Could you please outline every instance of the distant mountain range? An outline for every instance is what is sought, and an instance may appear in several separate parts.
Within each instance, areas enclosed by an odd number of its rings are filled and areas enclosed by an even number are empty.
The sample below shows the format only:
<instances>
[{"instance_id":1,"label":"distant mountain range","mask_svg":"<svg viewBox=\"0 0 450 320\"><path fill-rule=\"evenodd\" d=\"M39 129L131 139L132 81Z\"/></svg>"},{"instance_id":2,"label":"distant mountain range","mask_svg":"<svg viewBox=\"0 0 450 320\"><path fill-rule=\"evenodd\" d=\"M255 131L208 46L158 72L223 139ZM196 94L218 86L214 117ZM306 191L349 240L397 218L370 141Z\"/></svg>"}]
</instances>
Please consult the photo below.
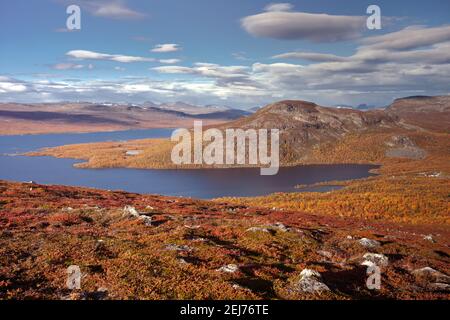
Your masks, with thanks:
<instances>
[{"instance_id":1,"label":"distant mountain range","mask_svg":"<svg viewBox=\"0 0 450 320\"><path fill-rule=\"evenodd\" d=\"M174 111L181 112L192 115L203 114L228 111L229 110L235 110L229 107L223 106L213 106L215 105L199 106L190 104L180 101L172 103L163 103L159 104L151 102L144 102L141 106L145 108L158 108L158 109Z\"/></svg>"},{"instance_id":2,"label":"distant mountain range","mask_svg":"<svg viewBox=\"0 0 450 320\"><path fill-rule=\"evenodd\" d=\"M11 103L0 103L0 134L16 134L62 132L84 132L166 127L190 127L195 119L204 120L208 125L232 120L251 114L246 111L224 107L210 106L195 106L180 102L172 104L156 104L148 102L142 105L113 103L64 102L62 103L45 103L33 104Z\"/></svg>"},{"instance_id":3,"label":"distant mountain range","mask_svg":"<svg viewBox=\"0 0 450 320\"><path fill-rule=\"evenodd\" d=\"M55 132L85 132L134 129L144 128L192 126L193 120L203 120L208 124L215 124L227 122L226 126L236 126L244 128L280 128L294 154L304 154L303 148L316 143L336 138L348 133L391 128L416 129L448 132L450 127L450 96L429 97L425 96L415 96L398 99L385 109L374 109L370 106L362 105L357 110L348 106L324 107L311 102L288 100L270 104L265 107L256 107L247 111L216 105L198 106L179 101L174 103L159 103L147 102L139 104L72 102L31 104L11 103L0 103L0 134L42 133Z\"/></svg>"}]
</instances>

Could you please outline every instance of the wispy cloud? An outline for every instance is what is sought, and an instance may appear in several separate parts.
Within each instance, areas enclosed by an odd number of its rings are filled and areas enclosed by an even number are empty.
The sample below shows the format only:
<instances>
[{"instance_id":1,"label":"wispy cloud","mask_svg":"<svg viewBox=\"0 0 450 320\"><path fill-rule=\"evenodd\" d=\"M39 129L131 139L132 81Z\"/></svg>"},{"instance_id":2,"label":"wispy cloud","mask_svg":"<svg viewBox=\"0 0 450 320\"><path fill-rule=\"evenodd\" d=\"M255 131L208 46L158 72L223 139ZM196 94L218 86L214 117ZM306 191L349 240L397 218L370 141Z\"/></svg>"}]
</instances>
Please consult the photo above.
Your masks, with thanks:
<instances>
[{"instance_id":1,"label":"wispy cloud","mask_svg":"<svg viewBox=\"0 0 450 320\"><path fill-rule=\"evenodd\" d=\"M160 63L167 64L175 64L181 62L181 60L179 59L162 59L158 60Z\"/></svg>"},{"instance_id":2,"label":"wispy cloud","mask_svg":"<svg viewBox=\"0 0 450 320\"><path fill-rule=\"evenodd\" d=\"M68 1L64 0L63 2L66 3L75 4L79 5L93 15L96 16L115 19L139 19L143 18L147 15L143 13L130 8L127 4L125 0L74 0Z\"/></svg>"},{"instance_id":3,"label":"wispy cloud","mask_svg":"<svg viewBox=\"0 0 450 320\"><path fill-rule=\"evenodd\" d=\"M114 54L108 54L85 50L73 50L66 53L67 56L73 58L84 60L84 59L89 60L106 60L125 63L140 62L152 62L156 60L154 58L146 57L134 56Z\"/></svg>"},{"instance_id":4,"label":"wispy cloud","mask_svg":"<svg viewBox=\"0 0 450 320\"><path fill-rule=\"evenodd\" d=\"M319 62L341 61L344 61L348 59L345 57L338 56L333 54L319 53L311 52L289 52L287 53L280 54L272 57L274 59L302 59L310 61Z\"/></svg>"},{"instance_id":5,"label":"wispy cloud","mask_svg":"<svg viewBox=\"0 0 450 320\"><path fill-rule=\"evenodd\" d=\"M235 52L231 54L235 59L243 61L246 61L250 60L246 55L246 53L241 51L242 52Z\"/></svg>"},{"instance_id":6,"label":"wispy cloud","mask_svg":"<svg viewBox=\"0 0 450 320\"><path fill-rule=\"evenodd\" d=\"M450 25L430 28L418 25L419 26L410 26L399 31L385 34L380 36L373 36L362 40L362 43L369 45L371 48L378 49L407 50L428 46L445 41L450 41Z\"/></svg>"},{"instance_id":7,"label":"wispy cloud","mask_svg":"<svg viewBox=\"0 0 450 320\"><path fill-rule=\"evenodd\" d=\"M9 77L1 76L0 77L0 93L19 93L27 91L27 86L23 83L15 79Z\"/></svg>"},{"instance_id":8,"label":"wispy cloud","mask_svg":"<svg viewBox=\"0 0 450 320\"><path fill-rule=\"evenodd\" d=\"M330 42L354 39L360 36L365 27L365 18L361 16L349 16L308 13L289 11L294 7L288 3L270 4L265 8L265 12L258 14L245 17L241 21L241 25L246 31L254 36L281 39L293 40L304 39L316 42Z\"/></svg>"},{"instance_id":9,"label":"wispy cloud","mask_svg":"<svg viewBox=\"0 0 450 320\"><path fill-rule=\"evenodd\" d=\"M175 52L181 50L181 47L177 44L158 44L151 50L152 52L161 53Z\"/></svg>"},{"instance_id":10,"label":"wispy cloud","mask_svg":"<svg viewBox=\"0 0 450 320\"><path fill-rule=\"evenodd\" d=\"M173 74L189 74L201 76L209 78L213 78L222 83L240 83L249 82L247 71L250 68L246 66L222 66L217 64L207 63L202 63L198 62L200 63L195 63L193 67L177 66L166 66L151 68L155 71L160 73Z\"/></svg>"},{"instance_id":11,"label":"wispy cloud","mask_svg":"<svg viewBox=\"0 0 450 320\"><path fill-rule=\"evenodd\" d=\"M271 12L290 11L293 9L293 5L289 3L271 3L264 8L265 11Z\"/></svg>"},{"instance_id":12,"label":"wispy cloud","mask_svg":"<svg viewBox=\"0 0 450 320\"><path fill-rule=\"evenodd\" d=\"M51 64L51 68L55 70L74 70L81 69L85 68L85 65L81 64L69 63L60 63L52 65Z\"/></svg>"},{"instance_id":13,"label":"wispy cloud","mask_svg":"<svg viewBox=\"0 0 450 320\"><path fill-rule=\"evenodd\" d=\"M170 59L157 59L150 57L134 56L118 54L112 54L102 53L86 50L72 50L68 52L65 55L71 58L79 60L96 60L111 61L125 63L150 62L158 62L164 64L175 64L181 62L181 60L176 58ZM84 65L71 63L61 63L52 66L56 69L62 70L75 69L80 69L84 67Z\"/></svg>"}]
</instances>

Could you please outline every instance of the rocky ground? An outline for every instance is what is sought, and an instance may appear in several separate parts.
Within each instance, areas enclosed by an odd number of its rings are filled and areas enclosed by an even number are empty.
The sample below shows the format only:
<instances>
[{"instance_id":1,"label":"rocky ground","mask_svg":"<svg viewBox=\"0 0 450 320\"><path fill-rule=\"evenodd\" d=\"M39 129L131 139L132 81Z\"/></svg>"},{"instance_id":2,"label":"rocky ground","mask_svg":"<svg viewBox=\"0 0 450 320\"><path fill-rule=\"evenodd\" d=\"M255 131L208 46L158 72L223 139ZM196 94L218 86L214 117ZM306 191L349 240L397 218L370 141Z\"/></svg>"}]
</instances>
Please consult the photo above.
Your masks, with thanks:
<instances>
[{"instance_id":1,"label":"rocky ground","mask_svg":"<svg viewBox=\"0 0 450 320\"><path fill-rule=\"evenodd\" d=\"M237 205L221 201L215 202L69 187L16 183L0 181L0 299L392 299L448 299L450 295L450 231L447 225L423 224L405 224L336 216ZM72 265L80 266L82 272L81 289L73 291L66 289L67 268ZM381 269L381 290L371 290L366 286L368 266Z\"/></svg>"}]
</instances>

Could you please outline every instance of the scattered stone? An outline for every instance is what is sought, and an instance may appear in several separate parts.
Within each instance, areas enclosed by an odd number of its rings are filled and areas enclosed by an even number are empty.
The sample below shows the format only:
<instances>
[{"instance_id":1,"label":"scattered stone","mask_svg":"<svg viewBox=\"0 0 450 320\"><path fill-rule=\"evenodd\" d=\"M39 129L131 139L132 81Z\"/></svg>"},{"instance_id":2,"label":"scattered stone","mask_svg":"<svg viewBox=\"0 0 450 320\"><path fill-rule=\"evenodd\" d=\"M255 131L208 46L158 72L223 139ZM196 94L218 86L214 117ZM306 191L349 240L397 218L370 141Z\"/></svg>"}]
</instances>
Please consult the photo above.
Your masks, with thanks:
<instances>
[{"instance_id":1,"label":"scattered stone","mask_svg":"<svg viewBox=\"0 0 450 320\"><path fill-rule=\"evenodd\" d=\"M442 174L442 172L432 172L430 173L424 172L420 173L419 174L419 175L427 177L440 177Z\"/></svg>"},{"instance_id":2,"label":"scattered stone","mask_svg":"<svg viewBox=\"0 0 450 320\"><path fill-rule=\"evenodd\" d=\"M198 229L202 226L198 225L184 225L185 228L192 229Z\"/></svg>"},{"instance_id":3,"label":"scattered stone","mask_svg":"<svg viewBox=\"0 0 450 320\"><path fill-rule=\"evenodd\" d=\"M375 248L380 246L381 245L378 241L366 238L362 238L358 241L359 243L359 244L367 248Z\"/></svg>"},{"instance_id":4,"label":"scattered stone","mask_svg":"<svg viewBox=\"0 0 450 320\"><path fill-rule=\"evenodd\" d=\"M129 150L131 151L127 151L126 154L128 156L134 156L138 155L142 153L142 150Z\"/></svg>"},{"instance_id":5,"label":"scattered stone","mask_svg":"<svg viewBox=\"0 0 450 320\"><path fill-rule=\"evenodd\" d=\"M320 273L314 270L308 269L304 269L300 274L300 279L296 285L294 289L295 291L307 293L319 293L325 291L330 291L329 287L321 281L322 279Z\"/></svg>"},{"instance_id":6,"label":"scattered stone","mask_svg":"<svg viewBox=\"0 0 450 320\"><path fill-rule=\"evenodd\" d=\"M152 226L152 217L145 214L146 213L141 213L137 211L135 207L131 206L125 206L123 210L123 216L128 217L138 218L140 220L147 226Z\"/></svg>"},{"instance_id":7,"label":"scattered stone","mask_svg":"<svg viewBox=\"0 0 450 320\"><path fill-rule=\"evenodd\" d=\"M367 267L371 263L376 265L376 266L385 267L387 266L389 261L387 256L386 256L382 254L371 253L367 253L363 255L364 263L363 261L362 265L367 265ZM369 262L371 262L370 263L366 263Z\"/></svg>"},{"instance_id":8,"label":"scattered stone","mask_svg":"<svg viewBox=\"0 0 450 320\"><path fill-rule=\"evenodd\" d=\"M239 270L238 266L235 264L230 264L223 266L218 269L217 270L217 271L229 273L234 273Z\"/></svg>"},{"instance_id":9,"label":"scattered stone","mask_svg":"<svg viewBox=\"0 0 450 320\"><path fill-rule=\"evenodd\" d=\"M285 225L280 222L276 222L276 223L270 226L271 227L276 229L282 232L286 232L290 230L285 226Z\"/></svg>"},{"instance_id":10,"label":"scattered stone","mask_svg":"<svg viewBox=\"0 0 450 320\"><path fill-rule=\"evenodd\" d=\"M416 278L416 279L424 281L430 283L441 283L450 284L450 276L445 275L445 274L430 267L425 267L423 268L414 270L411 272Z\"/></svg>"},{"instance_id":11,"label":"scattered stone","mask_svg":"<svg viewBox=\"0 0 450 320\"><path fill-rule=\"evenodd\" d=\"M435 243L435 241L431 234L429 235L425 235L423 238L424 240L429 241L433 243Z\"/></svg>"},{"instance_id":12,"label":"scattered stone","mask_svg":"<svg viewBox=\"0 0 450 320\"><path fill-rule=\"evenodd\" d=\"M297 233L301 235L305 235L305 231L301 229L297 228L290 228L290 231L293 232Z\"/></svg>"},{"instance_id":13,"label":"scattered stone","mask_svg":"<svg viewBox=\"0 0 450 320\"><path fill-rule=\"evenodd\" d=\"M244 287L236 283L233 283L232 286L232 288L236 290L243 291L250 293L253 291L250 288Z\"/></svg>"},{"instance_id":14,"label":"scattered stone","mask_svg":"<svg viewBox=\"0 0 450 320\"><path fill-rule=\"evenodd\" d=\"M143 223L147 226L152 226L152 217L147 216L143 215L140 215L138 219L143 221Z\"/></svg>"},{"instance_id":15,"label":"scattered stone","mask_svg":"<svg viewBox=\"0 0 450 320\"><path fill-rule=\"evenodd\" d=\"M353 240L353 237L350 235L349 234L346 238L346 239L351 240Z\"/></svg>"},{"instance_id":16,"label":"scattered stone","mask_svg":"<svg viewBox=\"0 0 450 320\"><path fill-rule=\"evenodd\" d=\"M250 232L263 232L268 233L270 232L268 228L258 227L252 227L248 229L245 231Z\"/></svg>"},{"instance_id":17,"label":"scattered stone","mask_svg":"<svg viewBox=\"0 0 450 320\"><path fill-rule=\"evenodd\" d=\"M190 247L186 245L179 245L173 244L169 244L165 246L165 249L171 251L191 251L194 250Z\"/></svg>"},{"instance_id":18,"label":"scattered stone","mask_svg":"<svg viewBox=\"0 0 450 320\"><path fill-rule=\"evenodd\" d=\"M316 252L323 257L330 259L332 258L333 254L331 252L323 250L320 250Z\"/></svg>"},{"instance_id":19,"label":"scattered stone","mask_svg":"<svg viewBox=\"0 0 450 320\"><path fill-rule=\"evenodd\" d=\"M123 214L124 216L139 217L140 215L138 211L137 211L135 207L131 206L125 206L123 210Z\"/></svg>"},{"instance_id":20,"label":"scattered stone","mask_svg":"<svg viewBox=\"0 0 450 320\"><path fill-rule=\"evenodd\" d=\"M361 264L361 265L369 267L378 266L373 262L368 260L364 260Z\"/></svg>"}]
</instances>

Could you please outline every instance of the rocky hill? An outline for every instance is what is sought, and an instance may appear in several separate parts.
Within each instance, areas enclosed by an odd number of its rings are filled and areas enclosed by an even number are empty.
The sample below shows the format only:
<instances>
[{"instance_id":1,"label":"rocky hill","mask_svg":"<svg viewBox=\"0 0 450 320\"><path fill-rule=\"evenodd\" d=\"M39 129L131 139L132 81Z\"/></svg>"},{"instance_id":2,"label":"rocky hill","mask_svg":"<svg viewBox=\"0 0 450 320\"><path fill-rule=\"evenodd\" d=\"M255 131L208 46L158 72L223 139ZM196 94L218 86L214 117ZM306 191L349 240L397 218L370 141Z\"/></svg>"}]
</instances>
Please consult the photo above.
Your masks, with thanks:
<instances>
[{"instance_id":1,"label":"rocky hill","mask_svg":"<svg viewBox=\"0 0 450 320\"><path fill-rule=\"evenodd\" d=\"M386 110L387 114L398 117L406 124L432 131L450 132L450 96L438 96L434 97L424 96L414 96L395 100Z\"/></svg>"},{"instance_id":2,"label":"rocky hill","mask_svg":"<svg viewBox=\"0 0 450 320\"><path fill-rule=\"evenodd\" d=\"M255 113L251 116L228 123L224 126L244 129L255 128L280 129L280 142L281 158L284 163L306 159L312 148L322 143L336 141L341 139L346 135L352 133L360 133L378 130L397 128L399 125L397 116L387 114L380 110L369 111L365 112L351 109L342 109L327 107L323 107L311 102L287 100L268 105Z\"/></svg>"},{"instance_id":3,"label":"rocky hill","mask_svg":"<svg viewBox=\"0 0 450 320\"><path fill-rule=\"evenodd\" d=\"M223 128L231 128L254 129L263 128L280 130L280 146L282 163L310 162L318 159L316 150L325 145L332 149L331 144L345 143L350 142L350 138L357 136L382 141L386 146L409 147L414 147L414 143L406 135L419 131L430 130L438 132L450 130L450 97L429 97L431 98L414 97L397 100L385 110L381 109L364 111L342 108L323 107L311 102L290 100L282 101L268 105L249 116L224 124ZM355 151L367 147L353 140ZM359 142L364 142L363 138Z\"/></svg>"}]
</instances>

